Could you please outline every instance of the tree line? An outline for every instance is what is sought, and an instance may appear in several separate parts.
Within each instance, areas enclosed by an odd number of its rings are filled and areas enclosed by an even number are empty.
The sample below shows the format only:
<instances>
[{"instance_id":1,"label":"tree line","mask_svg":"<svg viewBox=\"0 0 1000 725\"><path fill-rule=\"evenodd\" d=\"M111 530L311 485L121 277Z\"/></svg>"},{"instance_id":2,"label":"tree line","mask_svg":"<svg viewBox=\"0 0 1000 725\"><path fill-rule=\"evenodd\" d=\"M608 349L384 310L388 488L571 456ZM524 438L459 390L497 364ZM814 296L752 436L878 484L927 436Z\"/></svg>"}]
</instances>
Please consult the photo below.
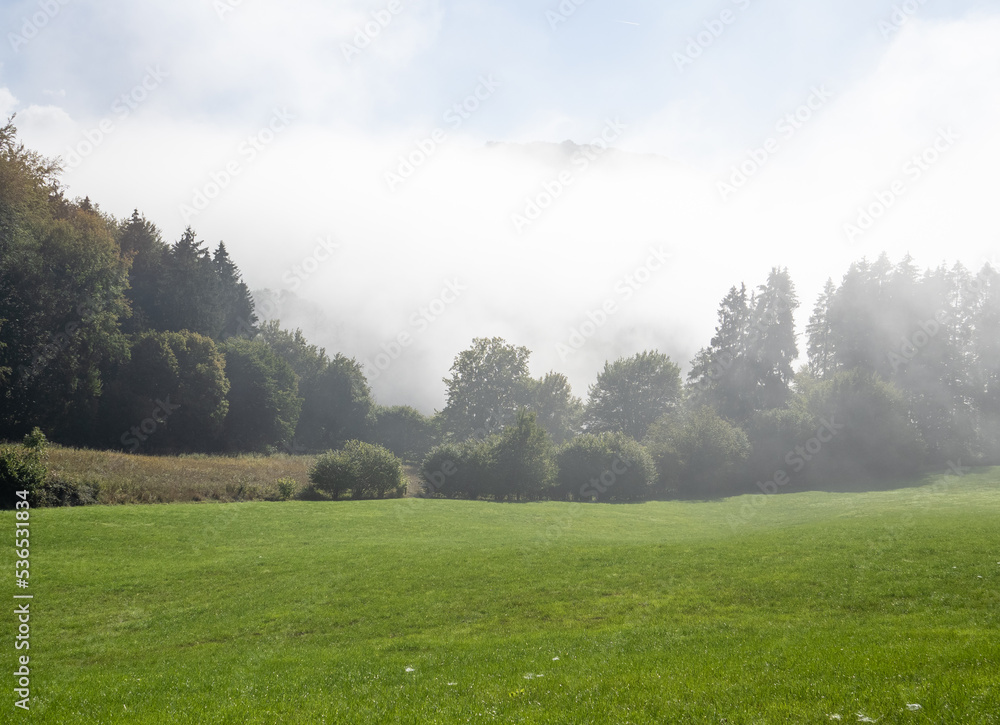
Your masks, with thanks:
<instances>
[{"instance_id":1,"label":"tree line","mask_svg":"<svg viewBox=\"0 0 1000 725\"><path fill-rule=\"evenodd\" d=\"M212 251L189 229L171 243L139 212L117 220L87 199L68 200L59 179L59 165L20 145L11 122L0 133L0 439L17 440L37 427L57 443L149 453L280 451L295 453L341 450L350 440L378 444L422 466L428 494L509 499L549 497L589 500L632 500L667 495L717 495L736 491L789 489L900 475L950 462L996 462L1000 456L1000 306L997 271L988 265L975 272L958 265L919 271L908 257L895 265L885 256L852 264L838 285L828 281L809 318L804 340L808 363L795 369L800 351L794 316L800 304L788 270L776 267L759 287L734 286L719 304L716 334L692 361L686 379L671 358L655 349L607 362L583 399L574 395L566 376L554 370L537 379L529 374L530 350L499 339L480 338L457 356L445 383L447 404L432 417L405 406L378 406L358 361L320 348L274 321L261 324L238 267L221 241Z\"/></svg>"}]
</instances>

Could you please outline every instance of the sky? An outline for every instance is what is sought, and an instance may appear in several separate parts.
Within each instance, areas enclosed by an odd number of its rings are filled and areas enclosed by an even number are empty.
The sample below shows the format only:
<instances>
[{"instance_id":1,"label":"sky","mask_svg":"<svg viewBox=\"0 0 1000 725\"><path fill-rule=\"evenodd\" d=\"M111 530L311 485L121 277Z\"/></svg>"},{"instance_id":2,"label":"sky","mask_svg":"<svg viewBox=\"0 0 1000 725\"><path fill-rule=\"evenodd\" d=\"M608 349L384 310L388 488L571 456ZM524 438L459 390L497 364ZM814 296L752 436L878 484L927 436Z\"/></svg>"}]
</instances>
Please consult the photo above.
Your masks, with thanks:
<instances>
[{"instance_id":1,"label":"sky","mask_svg":"<svg viewBox=\"0 0 1000 725\"><path fill-rule=\"evenodd\" d=\"M852 261L886 252L894 262L910 253L920 267L1000 261L996 199L1000 184L1000 2L721 0L676 4L642 0L484 1L411 0L269 3L259 0L179 0L169 3L67 0L0 2L0 114L14 114L22 141L46 155L62 157L69 196L89 197L119 219L138 209L172 242L190 225L212 248L223 239L266 315L303 330L314 343L362 361L379 403L413 405L428 413L445 405L442 377L473 338L499 336L531 350L531 373L564 372L582 398L607 360L654 348L684 367L713 334L718 303L732 285L758 286L775 266L787 267L799 290L799 333L826 278L840 279Z\"/></svg>"}]
</instances>

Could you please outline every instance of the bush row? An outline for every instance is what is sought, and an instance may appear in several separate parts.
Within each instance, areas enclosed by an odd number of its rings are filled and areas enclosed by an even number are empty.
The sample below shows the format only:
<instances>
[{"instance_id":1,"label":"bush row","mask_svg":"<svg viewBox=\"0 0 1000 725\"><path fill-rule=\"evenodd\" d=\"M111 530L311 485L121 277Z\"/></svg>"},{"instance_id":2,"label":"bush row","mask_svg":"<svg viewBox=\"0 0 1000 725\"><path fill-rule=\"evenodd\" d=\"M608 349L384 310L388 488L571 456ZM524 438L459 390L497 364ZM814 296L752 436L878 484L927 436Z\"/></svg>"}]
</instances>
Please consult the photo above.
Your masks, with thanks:
<instances>
[{"instance_id":1,"label":"bush row","mask_svg":"<svg viewBox=\"0 0 1000 725\"><path fill-rule=\"evenodd\" d=\"M535 414L521 411L514 423L498 434L485 439L440 445L432 450L422 464L420 471L425 495L453 498L483 498L501 501L560 499L580 501L635 501L648 499L662 493L656 487L657 476L652 457L639 443L620 433L583 434L557 449L537 422Z\"/></svg>"}]
</instances>

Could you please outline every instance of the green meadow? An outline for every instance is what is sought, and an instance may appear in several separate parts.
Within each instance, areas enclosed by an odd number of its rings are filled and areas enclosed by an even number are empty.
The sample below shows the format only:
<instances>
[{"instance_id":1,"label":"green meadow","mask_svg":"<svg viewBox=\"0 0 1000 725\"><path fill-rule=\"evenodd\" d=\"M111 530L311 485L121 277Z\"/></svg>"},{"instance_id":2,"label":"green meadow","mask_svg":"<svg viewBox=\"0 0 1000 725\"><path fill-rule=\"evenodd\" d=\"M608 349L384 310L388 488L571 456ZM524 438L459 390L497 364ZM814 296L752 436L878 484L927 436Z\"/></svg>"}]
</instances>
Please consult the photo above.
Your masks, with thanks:
<instances>
[{"instance_id":1,"label":"green meadow","mask_svg":"<svg viewBox=\"0 0 1000 725\"><path fill-rule=\"evenodd\" d=\"M31 511L31 715L13 709L12 681L6 688L5 722L94 723L653 723L1000 723L1000 469L980 469L965 475L933 475L896 490L870 493L803 493L698 502L655 502L632 505L545 503L518 504L416 499L382 501L205 503L41 509ZM7 615L8 664L13 663L14 617ZM5 546L4 571L13 572L13 547ZM3 527L13 532L14 513L2 512Z\"/></svg>"}]
</instances>

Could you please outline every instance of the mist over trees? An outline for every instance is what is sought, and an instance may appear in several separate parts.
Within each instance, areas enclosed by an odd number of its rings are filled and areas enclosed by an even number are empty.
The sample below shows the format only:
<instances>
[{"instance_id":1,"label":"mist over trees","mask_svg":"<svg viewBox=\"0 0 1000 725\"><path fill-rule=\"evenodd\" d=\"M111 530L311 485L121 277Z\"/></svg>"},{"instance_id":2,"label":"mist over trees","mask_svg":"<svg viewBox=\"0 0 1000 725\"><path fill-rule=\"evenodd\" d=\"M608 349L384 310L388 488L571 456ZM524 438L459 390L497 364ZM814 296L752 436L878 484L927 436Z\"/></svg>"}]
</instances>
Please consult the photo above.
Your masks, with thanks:
<instances>
[{"instance_id":1,"label":"mist over trees","mask_svg":"<svg viewBox=\"0 0 1000 725\"><path fill-rule=\"evenodd\" d=\"M164 240L156 225L137 212L118 220L90 201L66 199L56 164L23 147L10 123L0 130L0 439L19 440L36 426L59 444L122 449L134 453L233 452L318 453L369 442L421 467L427 495L516 500L559 498L587 501L623 501L662 496L706 497L737 493L855 485L930 468L1000 461L1000 273L988 266L973 271L958 264L920 271L908 257L895 264L885 256L853 263L838 282L831 278L811 307L803 332L794 324L800 304L789 270L776 266L758 286L736 283L719 303L716 332L690 363L687 374L662 350L648 350L606 362L582 400L558 370L534 379L528 370L532 351L497 337L476 339L456 356L444 384L448 403L431 417L406 406L384 406L375 401L359 361L320 348L276 321L259 324L252 297L224 243L210 249L190 227L175 241Z\"/></svg>"}]
</instances>

